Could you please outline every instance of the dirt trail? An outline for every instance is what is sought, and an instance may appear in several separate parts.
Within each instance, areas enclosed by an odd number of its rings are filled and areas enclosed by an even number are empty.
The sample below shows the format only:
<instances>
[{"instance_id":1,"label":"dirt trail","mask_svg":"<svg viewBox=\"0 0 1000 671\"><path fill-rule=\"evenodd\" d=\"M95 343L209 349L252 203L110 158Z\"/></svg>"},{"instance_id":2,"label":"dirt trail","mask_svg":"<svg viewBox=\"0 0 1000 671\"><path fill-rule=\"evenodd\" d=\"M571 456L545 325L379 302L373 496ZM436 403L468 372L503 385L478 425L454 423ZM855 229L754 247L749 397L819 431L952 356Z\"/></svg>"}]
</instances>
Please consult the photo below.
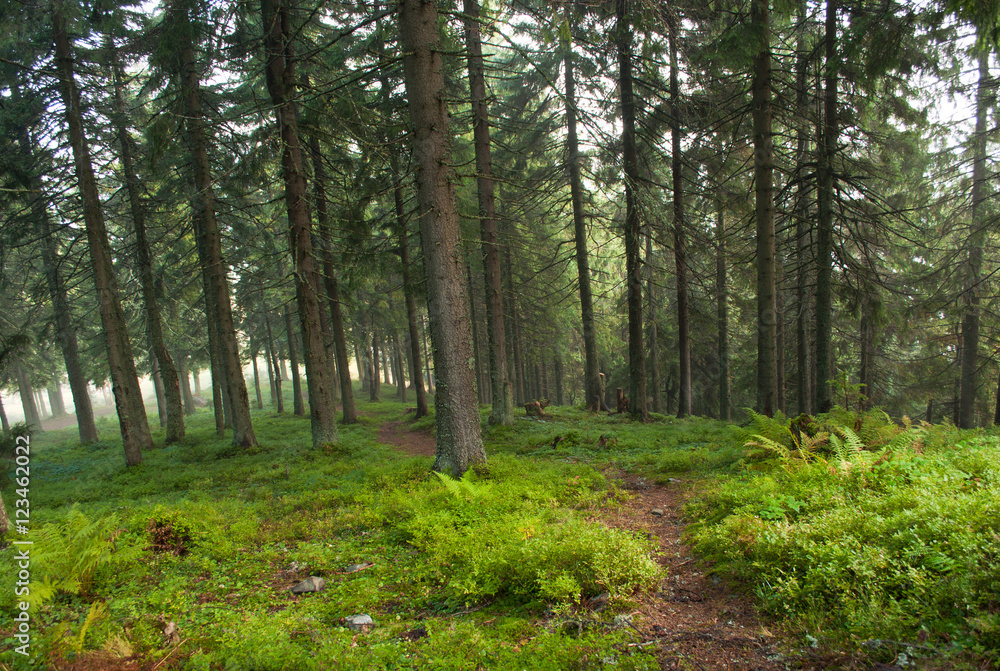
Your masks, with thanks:
<instances>
[{"instance_id":1,"label":"dirt trail","mask_svg":"<svg viewBox=\"0 0 1000 671\"><path fill-rule=\"evenodd\" d=\"M663 669L734 669L742 671L784 671L792 661L779 653L776 636L758 619L748 598L731 590L724 582L713 576L706 576L690 548L682 542L681 535L686 524L680 511L684 501L683 482L659 486L634 476L624 476L623 483L636 497L617 510L609 511L606 520L613 526L630 529L649 534L657 539L662 554L660 561L668 569L668 576L658 593L643 596L634 612L636 627L644 639L639 645L658 649Z\"/></svg>"},{"instance_id":2,"label":"dirt trail","mask_svg":"<svg viewBox=\"0 0 1000 671\"><path fill-rule=\"evenodd\" d=\"M642 637L635 645L656 649L664 669L759 671L784 671L791 667L800 668L777 650L779 639L758 619L748 598L731 590L724 582L705 574L691 550L680 538L686 524L680 512L685 499L683 482L672 482L665 486L656 485L636 476L618 474L623 486L636 496L618 509L604 511L604 519L609 525L645 533L657 539L661 553L660 561L667 568L668 576L658 592L640 597L633 612L635 627ZM393 445L410 455L435 456L435 439L427 433L409 430L407 421L383 423L378 432L379 442Z\"/></svg>"},{"instance_id":3,"label":"dirt trail","mask_svg":"<svg viewBox=\"0 0 1000 671\"><path fill-rule=\"evenodd\" d=\"M408 421L395 421L383 424L379 429L377 435L379 442L393 445L407 454L414 456L425 456L434 457L436 453L436 439L427 432L409 430Z\"/></svg>"}]
</instances>

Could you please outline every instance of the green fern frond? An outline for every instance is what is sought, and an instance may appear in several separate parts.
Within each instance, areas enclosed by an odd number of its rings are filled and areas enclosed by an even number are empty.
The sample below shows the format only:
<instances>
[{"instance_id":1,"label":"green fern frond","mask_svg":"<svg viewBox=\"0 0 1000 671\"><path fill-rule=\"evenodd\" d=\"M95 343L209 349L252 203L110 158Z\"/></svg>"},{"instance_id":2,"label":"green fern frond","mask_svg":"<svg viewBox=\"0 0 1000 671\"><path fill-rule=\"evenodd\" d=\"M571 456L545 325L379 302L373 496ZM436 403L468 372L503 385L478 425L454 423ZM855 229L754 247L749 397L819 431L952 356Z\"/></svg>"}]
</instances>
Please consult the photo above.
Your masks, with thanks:
<instances>
[{"instance_id":1,"label":"green fern frond","mask_svg":"<svg viewBox=\"0 0 1000 671\"><path fill-rule=\"evenodd\" d=\"M470 502L480 498L485 491L485 486L477 485L469 480L469 471L460 480L444 473L433 471L434 474L442 481L449 493L459 501L463 501Z\"/></svg>"}]
</instances>

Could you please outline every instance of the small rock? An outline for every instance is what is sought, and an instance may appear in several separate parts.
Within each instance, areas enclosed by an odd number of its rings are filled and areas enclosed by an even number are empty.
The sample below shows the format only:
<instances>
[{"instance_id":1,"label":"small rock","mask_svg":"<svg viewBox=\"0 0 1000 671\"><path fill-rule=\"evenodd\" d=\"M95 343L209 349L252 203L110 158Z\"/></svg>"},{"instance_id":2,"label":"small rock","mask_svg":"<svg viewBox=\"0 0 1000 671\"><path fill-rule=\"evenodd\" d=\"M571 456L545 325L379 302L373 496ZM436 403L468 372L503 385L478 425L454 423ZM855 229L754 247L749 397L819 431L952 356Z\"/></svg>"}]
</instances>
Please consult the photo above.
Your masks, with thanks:
<instances>
[{"instance_id":1,"label":"small rock","mask_svg":"<svg viewBox=\"0 0 1000 671\"><path fill-rule=\"evenodd\" d=\"M667 478L667 481L671 483L678 483L682 482L681 480L674 478L670 477L672 478Z\"/></svg>"},{"instance_id":2,"label":"small rock","mask_svg":"<svg viewBox=\"0 0 1000 671\"><path fill-rule=\"evenodd\" d=\"M374 622L370 615L364 614L359 614L344 618L345 625L349 628L355 631L364 631L366 627L373 626Z\"/></svg>"},{"instance_id":3,"label":"small rock","mask_svg":"<svg viewBox=\"0 0 1000 671\"><path fill-rule=\"evenodd\" d=\"M372 562L361 562L363 563L348 565L344 570L345 573L353 573L365 569L374 565Z\"/></svg>"},{"instance_id":4,"label":"small rock","mask_svg":"<svg viewBox=\"0 0 1000 671\"><path fill-rule=\"evenodd\" d=\"M299 562L295 561L294 561L290 563L289 568L289 572L298 572L302 567L302 566Z\"/></svg>"},{"instance_id":5,"label":"small rock","mask_svg":"<svg viewBox=\"0 0 1000 671\"><path fill-rule=\"evenodd\" d=\"M311 592L318 592L324 589L325 585L325 581L322 577L310 576L310 577L293 586L291 590L293 594L299 594Z\"/></svg>"},{"instance_id":6,"label":"small rock","mask_svg":"<svg viewBox=\"0 0 1000 671\"><path fill-rule=\"evenodd\" d=\"M655 508L650 511L652 515L660 517L664 516L664 510L660 508Z\"/></svg>"},{"instance_id":7,"label":"small rock","mask_svg":"<svg viewBox=\"0 0 1000 671\"><path fill-rule=\"evenodd\" d=\"M722 580L717 574L713 574L712 577L712 584L717 586L717 585L721 584Z\"/></svg>"}]
</instances>

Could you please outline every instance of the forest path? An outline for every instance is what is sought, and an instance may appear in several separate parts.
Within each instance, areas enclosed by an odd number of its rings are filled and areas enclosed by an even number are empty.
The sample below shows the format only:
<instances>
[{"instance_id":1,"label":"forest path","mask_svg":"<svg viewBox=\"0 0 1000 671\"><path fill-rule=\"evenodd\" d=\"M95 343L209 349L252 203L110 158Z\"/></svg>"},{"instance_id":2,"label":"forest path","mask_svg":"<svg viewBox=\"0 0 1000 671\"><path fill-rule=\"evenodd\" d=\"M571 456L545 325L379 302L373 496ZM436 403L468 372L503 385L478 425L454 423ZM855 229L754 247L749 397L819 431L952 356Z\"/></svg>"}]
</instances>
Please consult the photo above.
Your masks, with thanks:
<instances>
[{"instance_id":1,"label":"forest path","mask_svg":"<svg viewBox=\"0 0 1000 671\"><path fill-rule=\"evenodd\" d=\"M601 510L601 518L608 526L632 530L656 538L660 552L658 560L667 570L667 577L657 592L639 596L632 614L635 628L642 638L632 646L656 647L663 669L758 671L785 671L789 668L802 668L778 651L780 638L759 620L748 597L733 590L724 581L705 575L691 548L682 542L682 534L687 523L682 514L683 505L690 492L688 484L679 480L659 485L632 474L608 471L606 475L615 479L635 496L622 505ZM384 422L378 431L378 441L398 447L405 454L434 457L436 446L434 437L428 432L410 430L408 420Z\"/></svg>"},{"instance_id":2,"label":"forest path","mask_svg":"<svg viewBox=\"0 0 1000 671\"><path fill-rule=\"evenodd\" d=\"M784 671L792 661L777 650L780 639L758 619L749 598L733 590L720 578L705 575L691 548L683 542L682 535L687 522L682 513L683 502L690 494L685 482L673 481L662 487L635 475L609 473L635 496L621 507L604 510L604 519L610 526L633 530L656 538L661 552L658 560L667 570L667 577L659 591L641 596L633 613L642 641L632 645L657 646L663 669L699 669L706 670L731 669L743 671Z\"/></svg>"},{"instance_id":3,"label":"forest path","mask_svg":"<svg viewBox=\"0 0 1000 671\"><path fill-rule=\"evenodd\" d=\"M381 425L377 433L378 442L395 446L403 452L412 456L423 456L434 457L436 453L436 440L430 433L423 431L410 430L408 420L386 422Z\"/></svg>"}]
</instances>

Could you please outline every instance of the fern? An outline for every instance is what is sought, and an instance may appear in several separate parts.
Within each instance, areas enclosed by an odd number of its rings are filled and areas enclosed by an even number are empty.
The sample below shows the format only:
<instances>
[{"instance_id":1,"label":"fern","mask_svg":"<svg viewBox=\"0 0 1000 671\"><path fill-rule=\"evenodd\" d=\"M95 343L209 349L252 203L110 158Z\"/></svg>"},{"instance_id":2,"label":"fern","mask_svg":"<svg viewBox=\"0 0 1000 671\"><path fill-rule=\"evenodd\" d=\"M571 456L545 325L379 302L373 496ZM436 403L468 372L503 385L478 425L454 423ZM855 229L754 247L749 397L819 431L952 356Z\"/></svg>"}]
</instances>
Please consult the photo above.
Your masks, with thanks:
<instances>
[{"instance_id":1,"label":"fern","mask_svg":"<svg viewBox=\"0 0 1000 671\"><path fill-rule=\"evenodd\" d=\"M471 502L482 497L487 488L486 485L477 485L469 479L470 470L460 479L456 479L449 475L436 471L432 471L442 482L450 494L460 501Z\"/></svg>"}]
</instances>

